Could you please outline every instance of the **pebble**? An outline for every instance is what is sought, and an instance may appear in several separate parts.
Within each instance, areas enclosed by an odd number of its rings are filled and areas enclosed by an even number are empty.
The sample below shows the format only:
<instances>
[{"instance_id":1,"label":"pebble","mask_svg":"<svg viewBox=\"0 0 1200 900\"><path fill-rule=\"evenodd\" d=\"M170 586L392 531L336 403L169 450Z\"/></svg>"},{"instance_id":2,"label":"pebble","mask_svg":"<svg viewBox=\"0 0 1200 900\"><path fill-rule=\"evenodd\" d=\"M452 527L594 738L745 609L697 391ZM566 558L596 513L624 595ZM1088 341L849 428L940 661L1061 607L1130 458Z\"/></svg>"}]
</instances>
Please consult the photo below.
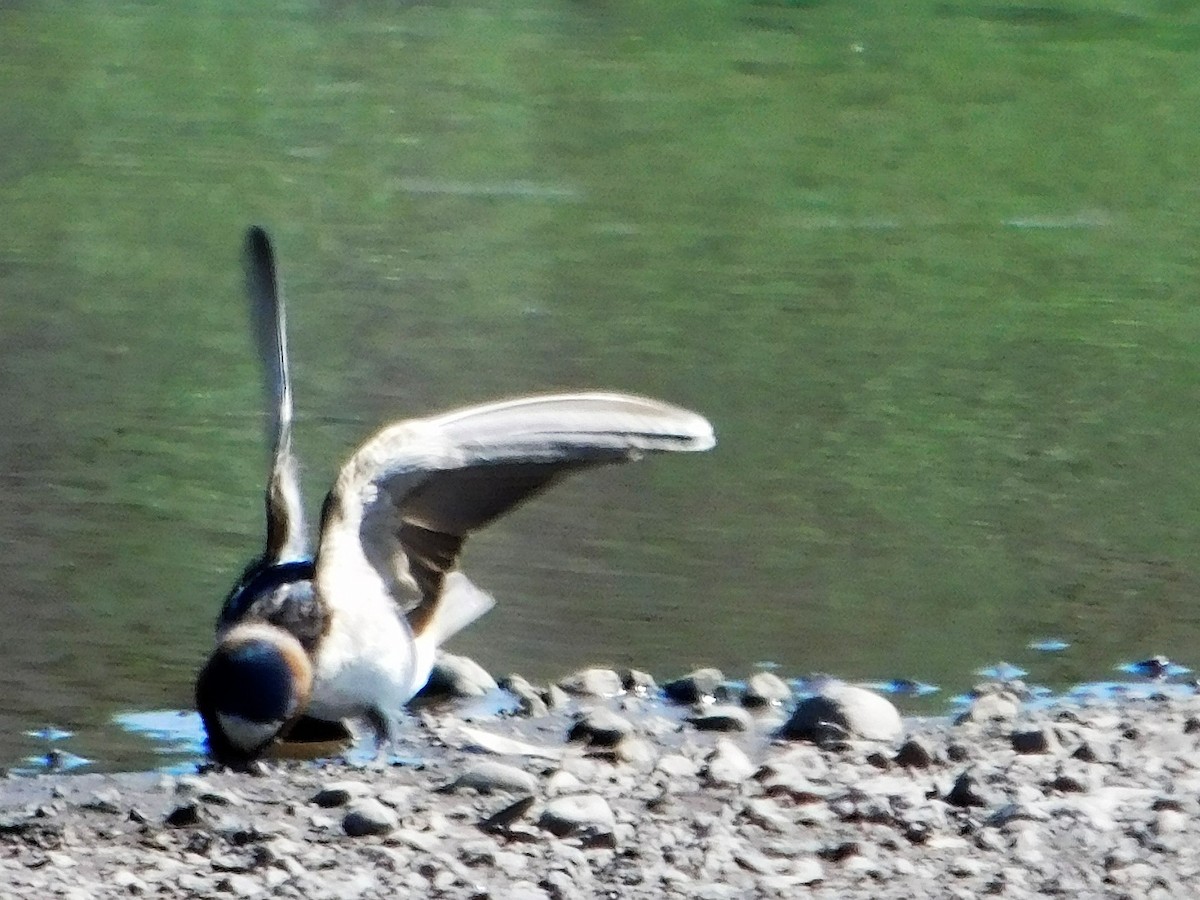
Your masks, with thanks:
<instances>
[{"instance_id":1,"label":"pebble","mask_svg":"<svg viewBox=\"0 0 1200 900\"><path fill-rule=\"evenodd\" d=\"M663 686L663 692L668 699L676 703L685 704L709 703L729 700L729 692L724 674L717 668L702 668L694 671L680 678L670 681Z\"/></svg>"},{"instance_id":2,"label":"pebble","mask_svg":"<svg viewBox=\"0 0 1200 900\"><path fill-rule=\"evenodd\" d=\"M523 677L517 674L510 674L499 682L501 688L514 695L519 702L521 714L528 717L541 717L549 714L549 707L539 691Z\"/></svg>"},{"instance_id":3,"label":"pebble","mask_svg":"<svg viewBox=\"0 0 1200 900\"><path fill-rule=\"evenodd\" d=\"M195 802L187 802L177 806L167 815L165 820L167 825L172 827L181 828L197 825L202 821L199 804Z\"/></svg>"},{"instance_id":4,"label":"pebble","mask_svg":"<svg viewBox=\"0 0 1200 900\"><path fill-rule=\"evenodd\" d=\"M894 758L894 762L902 767L924 769L930 767L934 761L933 755L924 741L918 738L909 738L898 750Z\"/></svg>"},{"instance_id":5,"label":"pebble","mask_svg":"<svg viewBox=\"0 0 1200 900\"><path fill-rule=\"evenodd\" d=\"M771 672L757 672L748 679L742 698L743 705L753 708L758 708L772 706L780 706L789 702L792 697L792 692L789 686L783 679Z\"/></svg>"},{"instance_id":6,"label":"pebble","mask_svg":"<svg viewBox=\"0 0 1200 900\"><path fill-rule=\"evenodd\" d=\"M1048 726L1044 726L1034 729L1013 731L1011 741L1014 750L1019 753L1026 754L1038 754L1053 753L1060 749L1060 744L1052 728Z\"/></svg>"},{"instance_id":7,"label":"pebble","mask_svg":"<svg viewBox=\"0 0 1200 900\"><path fill-rule=\"evenodd\" d=\"M109 789L94 792L87 801L82 804L83 808L110 814L118 814L121 810L121 795L116 789Z\"/></svg>"},{"instance_id":8,"label":"pebble","mask_svg":"<svg viewBox=\"0 0 1200 900\"><path fill-rule=\"evenodd\" d=\"M634 669L623 669L620 674L623 687L626 692L640 696L651 696L657 693L659 689L655 679L648 673Z\"/></svg>"},{"instance_id":9,"label":"pebble","mask_svg":"<svg viewBox=\"0 0 1200 900\"><path fill-rule=\"evenodd\" d=\"M567 741L582 742L588 746L612 748L633 732L633 725L626 719L604 707L583 711L567 733Z\"/></svg>"},{"instance_id":10,"label":"pebble","mask_svg":"<svg viewBox=\"0 0 1200 900\"><path fill-rule=\"evenodd\" d=\"M325 786L312 797L310 802L322 808L332 808L344 806L357 798L368 796L371 792L371 787L364 782L349 780L344 780L331 783Z\"/></svg>"},{"instance_id":11,"label":"pebble","mask_svg":"<svg viewBox=\"0 0 1200 900\"><path fill-rule=\"evenodd\" d=\"M615 827L615 818L607 800L596 794L577 794L555 798L546 804L539 819L540 826L558 837L563 837L581 834L600 837L613 835Z\"/></svg>"},{"instance_id":12,"label":"pebble","mask_svg":"<svg viewBox=\"0 0 1200 900\"><path fill-rule=\"evenodd\" d=\"M781 730L781 736L795 740L810 740L819 743L828 736L828 725L851 736L870 740L887 741L894 740L902 733L903 727L899 713L893 704L882 696L866 689L836 681L831 681L822 686L818 694L802 699Z\"/></svg>"},{"instance_id":13,"label":"pebble","mask_svg":"<svg viewBox=\"0 0 1200 900\"><path fill-rule=\"evenodd\" d=\"M970 707L956 720L956 724L981 723L997 720L1002 721L1010 721L1016 718L1020 709L1020 699L1016 694L1006 690L996 690L981 694L974 699Z\"/></svg>"},{"instance_id":14,"label":"pebble","mask_svg":"<svg viewBox=\"0 0 1200 900\"><path fill-rule=\"evenodd\" d=\"M589 668L577 672L559 681L557 686L568 694L587 697L611 698L623 694L624 688L620 675L615 670L600 668Z\"/></svg>"},{"instance_id":15,"label":"pebble","mask_svg":"<svg viewBox=\"0 0 1200 900\"><path fill-rule=\"evenodd\" d=\"M448 792L471 790L484 795L501 792L516 794L521 793L533 794L537 787L537 780L527 772L514 766L495 761L481 761L460 775L452 782L440 790Z\"/></svg>"},{"instance_id":16,"label":"pebble","mask_svg":"<svg viewBox=\"0 0 1200 900\"><path fill-rule=\"evenodd\" d=\"M753 724L753 720L749 713L741 707L724 704L719 704L702 708L700 712L687 717L687 721L700 731L728 732L739 732L751 730Z\"/></svg>"},{"instance_id":17,"label":"pebble","mask_svg":"<svg viewBox=\"0 0 1200 900\"><path fill-rule=\"evenodd\" d=\"M499 688L494 678L481 666L470 658L439 651L427 683L417 694L417 699L464 698L482 696Z\"/></svg>"},{"instance_id":18,"label":"pebble","mask_svg":"<svg viewBox=\"0 0 1200 900\"><path fill-rule=\"evenodd\" d=\"M961 773L956 779L953 786L946 796L946 802L953 806L964 807L980 807L989 805L992 793L982 782L976 773L970 769Z\"/></svg>"},{"instance_id":19,"label":"pebble","mask_svg":"<svg viewBox=\"0 0 1200 900\"><path fill-rule=\"evenodd\" d=\"M717 742L716 746L706 759L706 764L703 770L704 781L711 785L729 785L738 784L750 778L757 769L742 749L731 741L722 739Z\"/></svg>"},{"instance_id":20,"label":"pebble","mask_svg":"<svg viewBox=\"0 0 1200 900\"><path fill-rule=\"evenodd\" d=\"M346 834L351 837L357 837L386 834L394 830L399 823L395 812L374 798L367 797L354 800L349 807L342 821L342 826Z\"/></svg>"},{"instance_id":21,"label":"pebble","mask_svg":"<svg viewBox=\"0 0 1200 900\"><path fill-rule=\"evenodd\" d=\"M657 761L657 752L655 746L647 739L631 735L622 739L614 749L615 759L623 763L639 768L652 768Z\"/></svg>"}]
</instances>

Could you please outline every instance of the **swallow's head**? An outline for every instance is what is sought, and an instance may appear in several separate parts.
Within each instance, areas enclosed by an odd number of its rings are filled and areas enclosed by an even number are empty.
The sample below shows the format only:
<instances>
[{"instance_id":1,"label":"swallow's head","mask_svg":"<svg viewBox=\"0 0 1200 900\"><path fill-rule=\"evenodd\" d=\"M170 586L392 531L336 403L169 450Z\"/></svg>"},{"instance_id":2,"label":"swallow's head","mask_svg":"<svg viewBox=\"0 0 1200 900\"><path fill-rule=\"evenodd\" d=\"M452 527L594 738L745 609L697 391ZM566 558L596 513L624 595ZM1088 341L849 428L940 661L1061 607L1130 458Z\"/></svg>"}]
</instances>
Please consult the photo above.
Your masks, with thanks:
<instances>
[{"instance_id":1,"label":"swallow's head","mask_svg":"<svg viewBox=\"0 0 1200 900\"><path fill-rule=\"evenodd\" d=\"M234 627L225 633L199 675L196 686L196 704L207 732L209 751L217 763L235 768L246 768L274 742L305 709L312 688L313 674L309 658L296 638L283 629L264 623L252 623Z\"/></svg>"}]
</instances>

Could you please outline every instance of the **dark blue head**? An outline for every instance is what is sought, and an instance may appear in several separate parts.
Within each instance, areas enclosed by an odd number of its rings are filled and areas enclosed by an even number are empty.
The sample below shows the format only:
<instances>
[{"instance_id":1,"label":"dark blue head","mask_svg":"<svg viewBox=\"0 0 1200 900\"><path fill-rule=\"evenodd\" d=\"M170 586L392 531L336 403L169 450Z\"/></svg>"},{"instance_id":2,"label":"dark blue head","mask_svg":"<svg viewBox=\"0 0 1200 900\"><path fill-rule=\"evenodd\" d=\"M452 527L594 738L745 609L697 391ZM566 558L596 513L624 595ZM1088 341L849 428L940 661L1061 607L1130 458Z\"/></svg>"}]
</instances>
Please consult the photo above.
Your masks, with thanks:
<instances>
[{"instance_id":1,"label":"dark blue head","mask_svg":"<svg viewBox=\"0 0 1200 900\"><path fill-rule=\"evenodd\" d=\"M296 639L286 631L264 623L251 623L231 629L211 655L196 682L196 703L206 729L211 754L219 763L241 767L259 756L303 710L311 690L312 672L307 655Z\"/></svg>"}]
</instances>

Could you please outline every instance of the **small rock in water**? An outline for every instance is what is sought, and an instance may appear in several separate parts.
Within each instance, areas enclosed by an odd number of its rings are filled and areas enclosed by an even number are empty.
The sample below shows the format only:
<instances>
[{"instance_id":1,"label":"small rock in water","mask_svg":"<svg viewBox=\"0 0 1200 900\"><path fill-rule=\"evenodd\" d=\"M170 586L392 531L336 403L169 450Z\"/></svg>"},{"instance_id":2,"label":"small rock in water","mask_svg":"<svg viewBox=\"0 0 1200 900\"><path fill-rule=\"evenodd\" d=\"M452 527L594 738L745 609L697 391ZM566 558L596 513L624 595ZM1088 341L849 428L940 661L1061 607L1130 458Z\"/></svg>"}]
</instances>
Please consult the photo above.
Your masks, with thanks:
<instances>
[{"instance_id":1,"label":"small rock in water","mask_svg":"<svg viewBox=\"0 0 1200 900\"><path fill-rule=\"evenodd\" d=\"M395 813L376 799L367 797L358 799L351 805L343 819L343 829L348 836L355 837L386 834L398 827L398 819Z\"/></svg>"},{"instance_id":2,"label":"small rock in water","mask_svg":"<svg viewBox=\"0 0 1200 900\"><path fill-rule=\"evenodd\" d=\"M620 695L624 690L621 678L615 670L600 668L590 668L575 673L559 681L558 686L567 693L579 696L591 696L608 698Z\"/></svg>"},{"instance_id":3,"label":"small rock in water","mask_svg":"<svg viewBox=\"0 0 1200 900\"><path fill-rule=\"evenodd\" d=\"M467 657L443 652L439 652L427 683L416 695L416 699L465 698L482 696L498 688L496 681L482 666Z\"/></svg>"},{"instance_id":4,"label":"small rock in water","mask_svg":"<svg viewBox=\"0 0 1200 900\"><path fill-rule=\"evenodd\" d=\"M783 679L770 672L757 672L748 679L746 687L742 700L743 705L755 708L781 705L790 701L792 694L790 687Z\"/></svg>"},{"instance_id":5,"label":"small rock in water","mask_svg":"<svg viewBox=\"0 0 1200 900\"><path fill-rule=\"evenodd\" d=\"M668 699L681 704L693 704L703 702L725 701L730 698L724 674L717 668L704 668L692 672L678 679L666 683L663 687L664 692Z\"/></svg>"},{"instance_id":6,"label":"small rock in water","mask_svg":"<svg viewBox=\"0 0 1200 900\"><path fill-rule=\"evenodd\" d=\"M902 722L899 713L893 704L885 698L866 689L834 681L823 685L818 695L802 699L781 731L782 736L790 739L819 741L828 733L827 726L843 729L849 736L872 740L888 741L897 738L902 732Z\"/></svg>"},{"instance_id":7,"label":"small rock in water","mask_svg":"<svg viewBox=\"0 0 1200 900\"><path fill-rule=\"evenodd\" d=\"M567 741L582 742L589 746L609 748L615 747L622 739L632 733L633 727L628 720L605 708L597 708L582 713L568 732Z\"/></svg>"},{"instance_id":8,"label":"small rock in water","mask_svg":"<svg viewBox=\"0 0 1200 900\"><path fill-rule=\"evenodd\" d=\"M539 820L539 825L560 838L578 834L587 834L593 836L612 835L615 828L615 818L606 800L597 794L580 794L555 798L546 804Z\"/></svg>"}]
</instances>

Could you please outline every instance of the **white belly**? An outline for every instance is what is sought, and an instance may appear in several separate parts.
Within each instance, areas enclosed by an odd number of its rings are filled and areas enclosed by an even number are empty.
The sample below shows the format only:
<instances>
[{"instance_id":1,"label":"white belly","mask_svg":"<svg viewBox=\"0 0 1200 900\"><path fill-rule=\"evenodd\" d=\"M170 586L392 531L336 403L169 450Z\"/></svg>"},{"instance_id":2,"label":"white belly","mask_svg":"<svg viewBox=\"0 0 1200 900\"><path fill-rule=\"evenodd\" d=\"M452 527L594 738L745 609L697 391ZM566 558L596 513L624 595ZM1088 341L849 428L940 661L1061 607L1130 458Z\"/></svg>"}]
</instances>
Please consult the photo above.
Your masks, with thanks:
<instances>
[{"instance_id":1,"label":"white belly","mask_svg":"<svg viewBox=\"0 0 1200 900\"><path fill-rule=\"evenodd\" d=\"M411 632L404 620L393 611L394 607L389 602L386 607L364 605L352 611L338 610L317 654L313 689L308 711L316 717L330 720L360 716L372 710L388 713L397 712L424 683L428 676L428 669L420 676L416 650Z\"/></svg>"}]
</instances>

